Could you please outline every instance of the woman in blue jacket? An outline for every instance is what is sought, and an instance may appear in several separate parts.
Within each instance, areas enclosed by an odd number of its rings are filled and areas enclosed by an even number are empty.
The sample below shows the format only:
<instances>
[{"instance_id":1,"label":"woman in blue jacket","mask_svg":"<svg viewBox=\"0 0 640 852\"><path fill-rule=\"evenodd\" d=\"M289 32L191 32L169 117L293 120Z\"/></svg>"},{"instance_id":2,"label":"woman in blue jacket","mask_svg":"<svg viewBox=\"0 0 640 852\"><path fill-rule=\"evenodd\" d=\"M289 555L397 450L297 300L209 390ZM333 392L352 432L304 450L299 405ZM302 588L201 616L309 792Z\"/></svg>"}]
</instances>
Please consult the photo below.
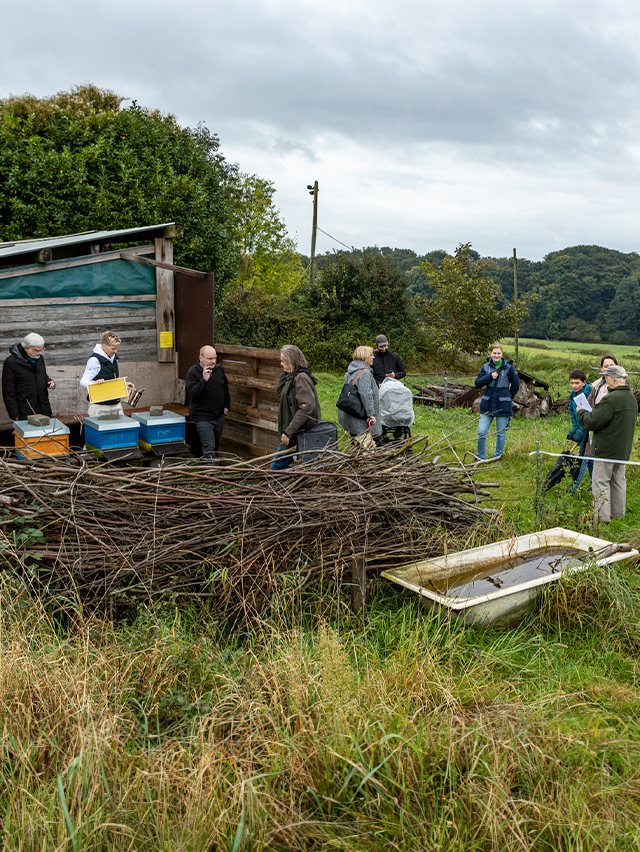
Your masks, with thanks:
<instances>
[{"instance_id":1,"label":"woman in blue jacket","mask_svg":"<svg viewBox=\"0 0 640 852\"><path fill-rule=\"evenodd\" d=\"M487 436L492 420L496 418L496 446L494 458L501 456L504 449L509 421L513 413L512 400L519 389L519 380L512 360L508 361L504 358L501 344L497 342L491 345L490 354L475 380L475 387L485 389L480 404L480 417L477 436L477 459L485 460Z\"/></svg>"}]
</instances>

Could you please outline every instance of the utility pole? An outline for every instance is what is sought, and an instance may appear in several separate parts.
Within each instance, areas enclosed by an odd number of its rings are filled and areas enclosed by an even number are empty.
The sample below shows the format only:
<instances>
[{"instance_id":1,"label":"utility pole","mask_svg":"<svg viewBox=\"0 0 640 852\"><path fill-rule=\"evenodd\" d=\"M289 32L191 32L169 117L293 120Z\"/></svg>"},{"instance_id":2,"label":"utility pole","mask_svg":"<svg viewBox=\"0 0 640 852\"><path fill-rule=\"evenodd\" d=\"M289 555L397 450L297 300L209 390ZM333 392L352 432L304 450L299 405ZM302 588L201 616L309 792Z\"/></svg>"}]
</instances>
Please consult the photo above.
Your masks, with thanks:
<instances>
[{"instance_id":1,"label":"utility pole","mask_svg":"<svg viewBox=\"0 0 640 852\"><path fill-rule=\"evenodd\" d=\"M316 180L313 186L307 184L307 188L310 192L308 193L313 196L313 223L312 228L311 251L309 278L310 284L313 284L315 260L316 235L317 231L318 190L318 181Z\"/></svg>"},{"instance_id":2,"label":"utility pole","mask_svg":"<svg viewBox=\"0 0 640 852\"><path fill-rule=\"evenodd\" d=\"M513 260L514 282L514 300L518 299L517 271L517 266L516 247L513 250ZM518 329L516 329L515 334L515 360L517 365L518 360L519 348Z\"/></svg>"}]
</instances>

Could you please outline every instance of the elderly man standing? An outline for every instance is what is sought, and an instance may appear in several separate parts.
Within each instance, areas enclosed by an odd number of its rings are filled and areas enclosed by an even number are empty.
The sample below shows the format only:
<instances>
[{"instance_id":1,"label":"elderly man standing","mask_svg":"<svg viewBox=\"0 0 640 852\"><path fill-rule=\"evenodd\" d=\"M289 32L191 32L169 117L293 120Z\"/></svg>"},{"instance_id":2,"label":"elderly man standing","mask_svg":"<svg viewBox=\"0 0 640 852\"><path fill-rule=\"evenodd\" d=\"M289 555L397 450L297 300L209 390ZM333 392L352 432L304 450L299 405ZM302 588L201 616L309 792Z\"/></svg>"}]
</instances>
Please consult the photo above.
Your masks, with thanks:
<instances>
[{"instance_id":1,"label":"elderly man standing","mask_svg":"<svg viewBox=\"0 0 640 852\"><path fill-rule=\"evenodd\" d=\"M608 393L591 412L578 406L577 415L581 427L594 433L591 450L594 460L592 479L592 490L596 515L601 522L608 523L613 518L622 518L626 510L626 486L625 465L620 463L628 460L632 452L635 425L638 414L637 403L626 380L627 374L621 366L608 366L604 373Z\"/></svg>"},{"instance_id":2,"label":"elderly man standing","mask_svg":"<svg viewBox=\"0 0 640 852\"><path fill-rule=\"evenodd\" d=\"M33 414L42 414L50 417L52 413L48 393L55 388L55 382L48 377L43 356L44 339L36 333L28 333L22 342L11 347L9 356L5 360L2 373L2 388L3 400L8 413L12 420L22 420Z\"/></svg>"},{"instance_id":3,"label":"elderly man standing","mask_svg":"<svg viewBox=\"0 0 640 852\"><path fill-rule=\"evenodd\" d=\"M213 346L206 345L200 349L199 362L190 368L186 376L186 388L189 399L189 413L197 428L202 446L204 459L214 464L219 447L225 417L230 409L230 398L227 378L222 367L217 364L217 355Z\"/></svg>"}]
</instances>

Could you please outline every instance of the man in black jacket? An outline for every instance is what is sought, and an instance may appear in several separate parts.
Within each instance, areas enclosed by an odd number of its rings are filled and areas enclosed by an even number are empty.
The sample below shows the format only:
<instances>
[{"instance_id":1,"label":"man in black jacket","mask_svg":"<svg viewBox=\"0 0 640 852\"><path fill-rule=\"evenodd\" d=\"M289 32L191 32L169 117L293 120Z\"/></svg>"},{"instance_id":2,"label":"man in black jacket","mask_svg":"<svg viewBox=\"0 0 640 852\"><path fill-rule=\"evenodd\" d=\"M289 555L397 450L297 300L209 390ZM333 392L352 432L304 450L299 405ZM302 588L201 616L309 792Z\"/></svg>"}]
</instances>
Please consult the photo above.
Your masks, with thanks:
<instances>
[{"instance_id":1,"label":"man in black jacket","mask_svg":"<svg viewBox=\"0 0 640 852\"><path fill-rule=\"evenodd\" d=\"M401 357L396 353L389 350L387 337L381 334L376 337L376 348L374 352L373 371L376 382L380 386L386 377L394 378L400 380L406 376L406 371Z\"/></svg>"},{"instance_id":2,"label":"man in black jacket","mask_svg":"<svg viewBox=\"0 0 640 852\"><path fill-rule=\"evenodd\" d=\"M44 340L39 334L31 333L26 335L22 342L11 347L9 356L5 360L2 373L2 389L3 399L8 415L13 421L26 419L29 414L41 414L51 417L51 408L47 391L55 389L55 382L48 377L42 353L44 348Z\"/></svg>"},{"instance_id":3,"label":"man in black jacket","mask_svg":"<svg viewBox=\"0 0 640 852\"><path fill-rule=\"evenodd\" d=\"M189 399L189 413L197 428L202 446L204 459L214 464L218 450L225 417L230 409L230 398L227 378L222 367L217 364L217 355L213 346L205 346L200 349L199 362L189 369L186 376L186 388Z\"/></svg>"}]
</instances>

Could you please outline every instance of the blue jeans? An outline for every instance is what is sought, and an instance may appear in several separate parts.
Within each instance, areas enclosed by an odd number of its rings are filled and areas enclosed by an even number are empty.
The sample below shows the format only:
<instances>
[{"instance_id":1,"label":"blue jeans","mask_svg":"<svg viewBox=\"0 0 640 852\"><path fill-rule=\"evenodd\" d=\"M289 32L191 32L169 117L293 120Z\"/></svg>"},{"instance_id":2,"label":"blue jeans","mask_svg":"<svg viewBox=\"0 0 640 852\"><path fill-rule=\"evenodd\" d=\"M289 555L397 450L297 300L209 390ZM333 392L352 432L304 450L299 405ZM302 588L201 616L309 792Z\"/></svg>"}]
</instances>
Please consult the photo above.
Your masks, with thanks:
<instances>
[{"instance_id":1,"label":"blue jeans","mask_svg":"<svg viewBox=\"0 0 640 852\"><path fill-rule=\"evenodd\" d=\"M296 447L290 443L287 445L280 445L278 449L278 454L274 457L269 469L277 471L286 469L291 465L294 459L294 454Z\"/></svg>"},{"instance_id":2,"label":"blue jeans","mask_svg":"<svg viewBox=\"0 0 640 852\"><path fill-rule=\"evenodd\" d=\"M216 456L219 450L220 440L225 418L224 414L217 420L196 421L196 425L199 437L202 445L203 459L208 463L215 463Z\"/></svg>"},{"instance_id":3,"label":"blue jeans","mask_svg":"<svg viewBox=\"0 0 640 852\"><path fill-rule=\"evenodd\" d=\"M477 438L477 457L484 460L486 456L486 448L487 436L492 420L496 419L496 430L497 434L496 441L496 445L494 457L502 456L506 440L506 431L509 425L510 417L498 415L481 414L479 420Z\"/></svg>"}]
</instances>

